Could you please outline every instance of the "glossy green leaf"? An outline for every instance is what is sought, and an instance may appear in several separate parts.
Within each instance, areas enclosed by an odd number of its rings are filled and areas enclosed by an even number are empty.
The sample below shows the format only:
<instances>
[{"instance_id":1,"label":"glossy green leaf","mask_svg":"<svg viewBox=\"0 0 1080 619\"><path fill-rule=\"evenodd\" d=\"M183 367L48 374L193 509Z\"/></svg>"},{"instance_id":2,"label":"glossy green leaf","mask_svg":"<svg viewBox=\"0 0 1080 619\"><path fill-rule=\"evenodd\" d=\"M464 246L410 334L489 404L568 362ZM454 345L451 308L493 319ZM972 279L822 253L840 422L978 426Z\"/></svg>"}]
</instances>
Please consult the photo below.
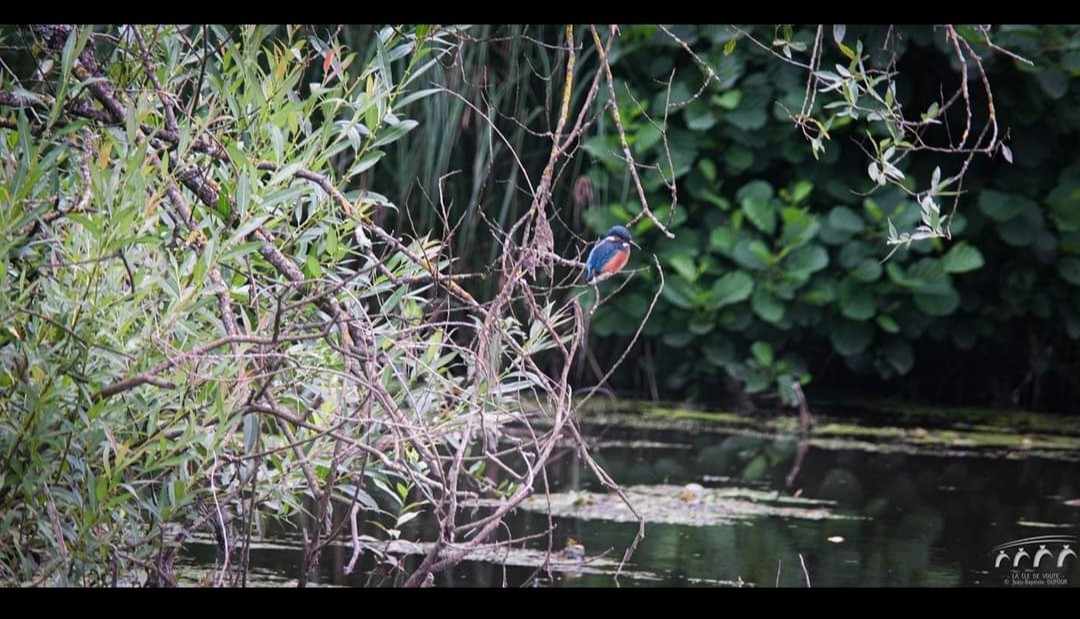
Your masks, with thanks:
<instances>
[{"instance_id":1,"label":"glossy green leaf","mask_svg":"<svg viewBox=\"0 0 1080 619\"><path fill-rule=\"evenodd\" d=\"M977 248L970 245L965 242L960 242L953 246L949 250L942 259L945 272L950 273L962 273L967 272L981 268L984 264L984 260L981 253Z\"/></svg>"},{"instance_id":2,"label":"glossy green leaf","mask_svg":"<svg viewBox=\"0 0 1080 619\"><path fill-rule=\"evenodd\" d=\"M857 281L868 283L876 281L880 278L883 272L883 268L878 260L870 258L865 258L860 260L855 269L851 271L851 277Z\"/></svg>"},{"instance_id":3,"label":"glossy green leaf","mask_svg":"<svg viewBox=\"0 0 1080 619\"><path fill-rule=\"evenodd\" d=\"M824 269L829 263L829 258L828 253L822 245L813 244L809 244L792 251L783 262L784 267L790 271L801 273L807 275Z\"/></svg>"},{"instance_id":4,"label":"glossy green leaf","mask_svg":"<svg viewBox=\"0 0 1080 619\"><path fill-rule=\"evenodd\" d=\"M743 238L737 242L732 253L733 259L743 267L753 270L763 270L768 268L771 263L771 259L762 257L761 248L765 246L759 241L753 241ZM768 254L767 249L764 253Z\"/></svg>"},{"instance_id":5,"label":"glossy green leaf","mask_svg":"<svg viewBox=\"0 0 1080 619\"><path fill-rule=\"evenodd\" d=\"M664 299L677 307L685 309L690 309L694 307L695 290L692 284L686 280L680 277L670 277L666 286L662 289L661 294Z\"/></svg>"},{"instance_id":6,"label":"glossy green leaf","mask_svg":"<svg viewBox=\"0 0 1080 619\"><path fill-rule=\"evenodd\" d=\"M737 108L742 99L742 92L737 89L727 91L721 95L717 95L713 97L712 102L719 107L726 110L732 110Z\"/></svg>"},{"instance_id":7,"label":"glossy green leaf","mask_svg":"<svg viewBox=\"0 0 1080 619\"><path fill-rule=\"evenodd\" d=\"M754 196L748 196L741 201L741 208L753 225L766 234L771 236L774 232L776 227L776 210L771 199L765 199Z\"/></svg>"},{"instance_id":8,"label":"glossy green leaf","mask_svg":"<svg viewBox=\"0 0 1080 619\"><path fill-rule=\"evenodd\" d=\"M930 316L946 316L955 312L959 305L960 299L958 293L950 285L940 291L930 292L916 292L913 296L914 303L919 310Z\"/></svg>"},{"instance_id":9,"label":"glossy green leaf","mask_svg":"<svg viewBox=\"0 0 1080 619\"><path fill-rule=\"evenodd\" d=\"M744 387L748 393L758 393L770 387L770 383L764 373L750 367L744 363L733 363L727 367L728 371L737 379L743 381Z\"/></svg>"},{"instance_id":10,"label":"glossy green leaf","mask_svg":"<svg viewBox=\"0 0 1080 619\"><path fill-rule=\"evenodd\" d=\"M725 253L732 251L738 239L738 235L728 227L717 227L711 231L709 241L709 246L711 250Z\"/></svg>"},{"instance_id":11,"label":"glossy green leaf","mask_svg":"<svg viewBox=\"0 0 1080 619\"><path fill-rule=\"evenodd\" d=\"M840 286L839 302L842 315L853 320L866 321L874 315L876 308L875 298L870 288L857 283L851 280L845 280Z\"/></svg>"},{"instance_id":12,"label":"glossy green leaf","mask_svg":"<svg viewBox=\"0 0 1080 619\"><path fill-rule=\"evenodd\" d=\"M751 298L751 306L753 310L761 319L771 323L779 322L783 318L785 311L785 306L776 296L763 287L758 286L755 290Z\"/></svg>"},{"instance_id":13,"label":"glossy green leaf","mask_svg":"<svg viewBox=\"0 0 1080 619\"><path fill-rule=\"evenodd\" d=\"M1023 213L1006 221L1000 223L995 227L999 237L1009 245L1016 247L1027 247L1033 244L1038 237L1041 229L1040 215L1037 211L1033 213Z\"/></svg>"},{"instance_id":14,"label":"glossy green leaf","mask_svg":"<svg viewBox=\"0 0 1080 619\"><path fill-rule=\"evenodd\" d=\"M697 268L692 257L684 254L680 254L671 257L668 261L678 274L682 276L687 281L692 283L697 280L698 273Z\"/></svg>"},{"instance_id":15,"label":"glossy green leaf","mask_svg":"<svg viewBox=\"0 0 1080 619\"><path fill-rule=\"evenodd\" d=\"M828 220L830 226L839 231L853 234L861 232L865 227L862 217L850 208L842 205L835 207L829 211Z\"/></svg>"},{"instance_id":16,"label":"glossy green leaf","mask_svg":"<svg viewBox=\"0 0 1080 619\"><path fill-rule=\"evenodd\" d=\"M712 287L708 303L711 308L719 308L746 300L752 293L754 286L754 281L749 275L741 271L734 271L726 274L717 280Z\"/></svg>"},{"instance_id":17,"label":"glossy green leaf","mask_svg":"<svg viewBox=\"0 0 1080 619\"><path fill-rule=\"evenodd\" d=\"M1028 208L1037 208L1031 201L1021 196L1017 196L990 189L986 189L980 192L978 201L979 207L984 213L996 221L1003 222L1012 219Z\"/></svg>"},{"instance_id":18,"label":"glossy green leaf","mask_svg":"<svg viewBox=\"0 0 1080 619\"><path fill-rule=\"evenodd\" d=\"M888 315L884 314L880 314L875 317L875 321L880 328L887 333L894 334L899 332L900 328L894 319Z\"/></svg>"},{"instance_id":19,"label":"glossy green leaf","mask_svg":"<svg viewBox=\"0 0 1080 619\"><path fill-rule=\"evenodd\" d=\"M772 347L768 342L760 341L756 341L751 346L751 352L754 358L761 367L768 367L773 364L774 356L774 352Z\"/></svg>"}]
</instances>

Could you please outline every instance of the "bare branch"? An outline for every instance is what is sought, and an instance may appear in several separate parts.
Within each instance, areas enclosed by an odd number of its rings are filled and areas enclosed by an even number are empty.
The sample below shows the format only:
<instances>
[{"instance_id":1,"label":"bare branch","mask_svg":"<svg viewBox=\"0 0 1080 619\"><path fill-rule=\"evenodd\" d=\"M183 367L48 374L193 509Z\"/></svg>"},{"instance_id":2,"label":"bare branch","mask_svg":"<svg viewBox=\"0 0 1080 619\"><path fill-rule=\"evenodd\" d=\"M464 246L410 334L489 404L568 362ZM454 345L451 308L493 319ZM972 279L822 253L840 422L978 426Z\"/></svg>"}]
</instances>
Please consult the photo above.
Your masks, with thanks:
<instances>
[{"instance_id":1,"label":"bare branch","mask_svg":"<svg viewBox=\"0 0 1080 619\"><path fill-rule=\"evenodd\" d=\"M618 108L613 77L605 49L600 40L599 34L594 26L590 26L595 46L599 54L601 63L607 80L609 95L609 103L620 140L624 156L628 163L631 176L638 192L638 196L642 206L642 211L627 223L631 226L646 215L663 234L669 238L675 238L673 234L657 219L648 206L648 202L634 163L634 159L629 147Z\"/></svg>"}]
</instances>

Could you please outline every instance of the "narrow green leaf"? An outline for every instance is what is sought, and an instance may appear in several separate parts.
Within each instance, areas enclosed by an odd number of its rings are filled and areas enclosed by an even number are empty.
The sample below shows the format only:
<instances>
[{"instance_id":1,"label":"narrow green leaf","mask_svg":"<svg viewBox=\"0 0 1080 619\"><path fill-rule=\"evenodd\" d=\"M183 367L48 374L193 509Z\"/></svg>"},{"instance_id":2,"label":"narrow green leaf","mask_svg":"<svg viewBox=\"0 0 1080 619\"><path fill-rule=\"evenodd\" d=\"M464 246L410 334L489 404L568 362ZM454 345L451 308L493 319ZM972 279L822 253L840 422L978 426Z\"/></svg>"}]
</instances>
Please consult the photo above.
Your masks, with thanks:
<instances>
[{"instance_id":1,"label":"narrow green leaf","mask_svg":"<svg viewBox=\"0 0 1080 619\"><path fill-rule=\"evenodd\" d=\"M242 217L249 212L250 190L250 179L246 171L240 173L238 181L237 194L237 204L238 214Z\"/></svg>"},{"instance_id":2,"label":"narrow green leaf","mask_svg":"<svg viewBox=\"0 0 1080 619\"><path fill-rule=\"evenodd\" d=\"M386 153L381 150L373 150L366 153L351 166L345 176L346 180L351 178L368 170L381 160Z\"/></svg>"},{"instance_id":3,"label":"narrow green leaf","mask_svg":"<svg viewBox=\"0 0 1080 619\"><path fill-rule=\"evenodd\" d=\"M315 252L310 250L306 257L305 264L305 274L307 278L314 279L320 277L323 271Z\"/></svg>"},{"instance_id":4,"label":"narrow green leaf","mask_svg":"<svg viewBox=\"0 0 1080 619\"><path fill-rule=\"evenodd\" d=\"M416 101L436 93L445 91L445 88L428 88L426 89L422 89L412 92L396 101L394 105L394 110L399 110Z\"/></svg>"},{"instance_id":5,"label":"narrow green leaf","mask_svg":"<svg viewBox=\"0 0 1080 619\"><path fill-rule=\"evenodd\" d=\"M384 145L389 144L399 139L419 124L416 120L404 120L395 125L388 127L376 141L372 145L373 149Z\"/></svg>"},{"instance_id":6,"label":"narrow green leaf","mask_svg":"<svg viewBox=\"0 0 1080 619\"><path fill-rule=\"evenodd\" d=\"M332 259L336 259L338 250L338 236L335 227L332 225L328 227L326 237L326 248Z\"/></svg>"}]
</instances>

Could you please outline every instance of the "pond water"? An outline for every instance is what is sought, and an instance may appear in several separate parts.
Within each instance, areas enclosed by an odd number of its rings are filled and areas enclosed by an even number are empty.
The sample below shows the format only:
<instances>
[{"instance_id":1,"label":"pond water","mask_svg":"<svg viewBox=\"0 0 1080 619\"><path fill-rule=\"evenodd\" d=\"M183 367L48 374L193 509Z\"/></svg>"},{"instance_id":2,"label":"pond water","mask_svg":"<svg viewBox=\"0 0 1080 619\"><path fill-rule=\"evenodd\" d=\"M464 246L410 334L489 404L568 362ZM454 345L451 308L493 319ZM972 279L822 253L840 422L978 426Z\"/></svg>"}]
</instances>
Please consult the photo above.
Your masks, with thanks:
<instances>
[{"instance_id":1,"label":"pond water","mask_svg":"<svg viewBox=\"0 0 1080 619\"><path fill-rule=\"evenodd\" d=\"M800 442L791 416L715 414L642 407L589 415L580 426L593 445L592 453L647 518L646 534L615 582L614 569L639 528L619 501L613 501L572 447L557 453L549 468L556 551L572 544L587 557L582 561L559 553L553 569L536 570L546 556L547 536L531 541L532 550L465 561L436 577L435 586L732 586L839 587L1080 586L1080 539L1080 425L1075 420L1027 415L1020 420L1021 432L1003 432L990 422L991 416L850 414L838 410L816 419L811 439ZM251 584L294 584L301 565L295 529L283 528L251 551ZM375 563L366 555L352 576L342 574L352 549L344 544L329 546L322 557L315 583L350 586L400 584L391 576L366 574ZM533 499L507 519L508 528L518 537L548 529L547 502ZM205 570L215 564L216 548L209 540L187 546L185 567ZM418 518L406 531L408 537L429 532Z\"/></svg>"}]
</instances>

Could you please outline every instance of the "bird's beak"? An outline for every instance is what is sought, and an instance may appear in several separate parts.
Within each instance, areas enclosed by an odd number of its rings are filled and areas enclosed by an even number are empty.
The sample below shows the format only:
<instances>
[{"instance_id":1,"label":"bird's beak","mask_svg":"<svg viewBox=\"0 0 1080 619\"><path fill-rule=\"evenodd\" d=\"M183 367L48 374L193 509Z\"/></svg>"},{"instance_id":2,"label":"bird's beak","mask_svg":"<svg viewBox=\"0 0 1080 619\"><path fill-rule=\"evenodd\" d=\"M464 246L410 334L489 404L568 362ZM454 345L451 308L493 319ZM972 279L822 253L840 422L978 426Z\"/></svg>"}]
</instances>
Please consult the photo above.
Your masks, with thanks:
<instances>
[{"instance_id":1,"label":"bird's beak","mask_svg":"<svg viewBox=\"0 0 1080 619\"><path fill-rule=\"evenodd\" d=\"M639 250L641 250L641 248L639 245L632 241L628 241L630 245L631 245L638 249Z\"/></svg>"}]
</instances>

